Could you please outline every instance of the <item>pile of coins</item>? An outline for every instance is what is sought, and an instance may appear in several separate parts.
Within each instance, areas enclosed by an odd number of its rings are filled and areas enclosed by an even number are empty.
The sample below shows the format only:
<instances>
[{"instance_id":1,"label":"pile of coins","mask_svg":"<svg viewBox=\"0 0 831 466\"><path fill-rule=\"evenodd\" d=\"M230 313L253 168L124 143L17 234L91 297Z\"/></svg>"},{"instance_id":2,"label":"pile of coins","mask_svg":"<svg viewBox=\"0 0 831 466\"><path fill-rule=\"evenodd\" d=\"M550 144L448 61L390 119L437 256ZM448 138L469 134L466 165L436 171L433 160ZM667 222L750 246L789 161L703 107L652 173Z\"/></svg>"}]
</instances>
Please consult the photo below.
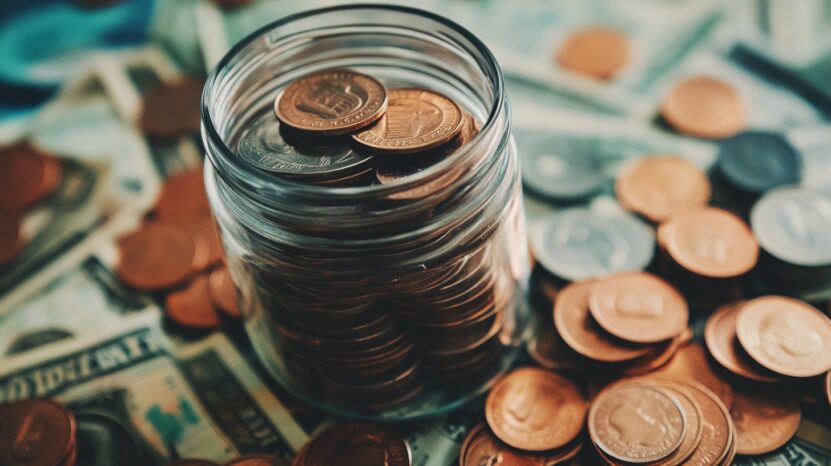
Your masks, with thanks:
<instances>
[{"instance_id":1,"label":"pile of coins","mask_svg":"<svg viewBox=\"0 0 831 466\"><path fill-rule=\"evenodd\" d=\"M77 432L75 419L73 414L60 405L49 400L30 400L0 405L0 465L30 465L75 466L78 453L76 437Z\"/></svg>"},{"instance_id":2,"label":"pile of coins","mask_svg":"<svg viewBox=\"0 0 831 466\"><path fill-rule=\"evenodd\" d=\"M324 466L340 464L345 465L362 465L411 466L413 461L411 449L409 443L388 427L368 423L351 422L339 424L328 429L313 439L299 451L292 462L292 466Z\"/></svg>"}]
</instances>

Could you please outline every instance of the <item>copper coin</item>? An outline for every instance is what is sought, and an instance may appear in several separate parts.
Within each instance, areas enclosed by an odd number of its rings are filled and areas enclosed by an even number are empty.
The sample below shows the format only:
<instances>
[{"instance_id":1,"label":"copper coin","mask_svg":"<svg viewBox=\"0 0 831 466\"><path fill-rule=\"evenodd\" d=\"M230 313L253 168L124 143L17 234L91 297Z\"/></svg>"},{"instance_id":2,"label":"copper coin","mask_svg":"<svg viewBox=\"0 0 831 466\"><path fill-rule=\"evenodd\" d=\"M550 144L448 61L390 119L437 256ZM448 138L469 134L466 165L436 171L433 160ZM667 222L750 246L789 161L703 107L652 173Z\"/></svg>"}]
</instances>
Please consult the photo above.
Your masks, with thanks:
<instances>
[{"instance_id":1,"label":"copper coin","mask_svg":"<svg viewBox=\"0 0 831 466\"><path fill-rule=\"evenodd\" d=\"M678 351L682 347L690 342L693 336L691 329L687 328L676 337L653 347L648 354L630 362L626 362L622 374L626 376L640 375L652 372L666 365Z\"/></svg>"},{"instance_id":2,"label":"copper coin","mask_svg":"<svg viewBox=\"0 0 831 466\"><path fill-rule=\"evenodd\" d=\"M675 288L662 279L652 274L641 272L630 272L613 276L599 281L592 290L589 299L590 313L602 328L616 337L635 343L655 343L672 338L680 334L687 326L689 313L686 301Z\"/></svg>"},{"instance_id":3,"label":"copper coin","mask_svg":"<svg viewBox=\"0 0 831 466\"><path fill-rule=\"evenodd\" d=\"M50 156L43 153L28 144L20 144L3 149L0 153L0 211L9 212L20 212L30 207L50 194L58 187L61 177L61 167L60 162Z\"/></svg>"},{"instance_id":4,"label":"copper coin","mask_svg":"<svg viewBox=\"0 0 831 466\"><path fill-rule=\"evenodd\" d=\"M222 247L217 233L215 224L210 216L202 216L204 217L182 218L170 219L166 218L159 222L173 225L188 235L193 240L195 251L192 263L192 269L194 273L201 273L207 270L223 260L223 255Z\"/></svg>"},{"instance_id":5,"label":"copper coin","mask_svg":"<svg viewBox=\"0 0 831 466\"><path fill-rule=\"evenodd\" d=\"M831 320L815 308L799 300L781 296L764 296L747 302L740 310L736 322L737 336L742 346L752 358L763 366L780 374L796 377L809 377L819 375L831 369Z\"/></svg>"},{"instance_id":6,"label":"copper coin","mask_svg":"<svg viewBox=\"0 0 831 466\"><path fill-rule=\"evenodd\" d=\"M542 325L526 344L526 349L529 355L536 363L545 368L552 370L568 370L577 368L577 362L570 352L569 348L553 328L549 325Z\"/></svg>"},{"instance_id":7,"label":"copper coin","mask_svg":"<svg viewBox=\"0 0 831 466\"><path fill-rule=\"evenodd\" d=\"M171 287L184 281L192 272L192 266L195 249L193 241L181 230L171 225L150 223L143 226L138 230L118 239L119 260L115 271L123 282L136 289L150 291Z\"/></svg>"},{"instance_id":8,"label":"copper coin","mask_svg":"<svg viewBox=\"0 0 831 466\"><path fill-rule=\"evenodd\" d=\"M723 278L739 276L751 270L757 264L759 253L758 244L751 230L745 222L735 215L725 210L716 208L703 208L679 212L659 227L658 237L674 261L689 271L706 277Z\"/></svg>"},{"instance_id":9,"label":"copper coin","mask_svg":"<svg viewBox=\"0 0 831 466\"><path fill-rule=\"evenodd\" d=\"M574 439L582 429L586 412L586 403L578 387L571 381L553 373L539 368L526 367L512 371L497 382L487 397L485 408L487 422L496 436L510 446L527 451L544 451L561 447Z\"/></svg>"},{"instance_id":10,"label":"copper coin","mask_svg":"<svg viewBox=\"0 0 831 466\"><path fill-rule=\"evenodd\" d=\"M203 87L203 82L190 78L183 77L175 81L161 84L149 90L143 97L142 107L139 119L139 124L144 133L151 137L161 139L171 139L199 131L201 119L201 98Z\"/></svg>"},{"instance_id":11,"label":"copper coin","mask_svg":"<svg viewBox=\"0 0 831 466\"><path fill-rule=\"evenodd\" d=\"M463 114L459 107L450 99L438 93L422 89L391 89L389 93L389 106L385 114L373 125L351 136L362 145L380 152L404 154L428 150L443 145L458 135L462 128Z\"/></svg>"},{"instance_id":12,"label":"copper coin","mask_svg":"<svg viewBox=\"0 0 831 466\"><path fill-rule=\"evenodd\" d=\"M618 199L623 207L636 212L655 222L662 222L679 210L705 206L709 200L711 193L710 184L704 172L692 163L680 157L667 155L668 156L650 156L637 159L625 167L616 178L615 191Z\"/></svg>"},{"instance_id":13,"label":"copper coin","mask_svg":"<svg viewBox=\"0 0 831 466\"><path fill-rule=\"evenodd\" d=\"M781 379L773 372L763 367L750 358L741 346L736 333L736 321L743 302L733 302L721 306L709 317L706 324L704 336L707 347L714 359L731 372L746 378L762 382L776 382Z\"/></svg>"},{"instance_id":14,"label":"copper coin","mask_svg":"<svg viewBox=\"0 0 831 466\"><path fill-rule=\"evenodd\" d=\"M556 299L553 312L554 325L558 333L569 347L578 353L593 360L605 362L619 362L630 361L648 353L651 348L646 346L636 346L616 338L601 329L590 314L589 307L589 296L597 282L593 281L575 282L568 285L559 292Z\"/></svg>"},{"instance_id":15,"label":"copper coin","mask_svg":"<svg viewBox=\"0 0 831 466\"><path fill-rule=\"evenodd\" d=\"M412 454L409 444L398 435L385 426L365 423L351 422L338 425L326 431L311 441L304 456L303 466L327 466L336 464L372 466L410 466L412 461Z\"/></svg>"},{"instance_id":16,"label":"copper coin","mask_svg":"<svg viewBox=\"0 0 831 466\"><path fill-rule=\"evenodd\" d=\"M385 87L375 78L357 72L341 69L321 71L301 77L289 85L275 100L275 112L278 119L283 123L296 129L326 135L346 134L363 128L379 119L387 109L388 99Z\"/></svg>"},{"instance_id":17,"label":"copper coin","mask_svg":"<svg viewBox=\"0 0 831 466\"><path fill-rule=\"evenodd\" d=\"M732 388L724 379L713 370L707 357L706 351L699 343L692 343L676 352L672 359L667 365L660 369L658 373L662 373L671 374L682 378L686 380L694 380L704 385L719 397L719 398L728 408L732 403Z\"/></svg>"},{"instance_id":18,"label":"copper coin","mask_svg":"<svg viewBox=\"0 0 831 466\"><path fill-rule=\"evenodd\" d=\"M207 460L195 459L183 459L166 463L165 462L165 466L219 466L218 464Z\"/></svg>"},{"instance_id":19,"label":"copper coin","mask_svg":"<svg viewBox=\"0 0 831 466\"><path fill-rule=\"evenodd\" d=\"M24 245L24 240L21 233L21 226L19 218L15 216L0 214L0 266L11 262L20 252Z\"/></svg>"},{"instance_id":20,"label":"copper coin","mask_svg":"<svg viewBox=\"0 0 831 466\"><path fill-rule=\"evenodd\" d=\"M0 465L16 465L47 466L59 464L70 457L75 443L76 429L74 418L68 411L56 403L46 400L28 400L0 406Z\"/></svg>"},{"instance_id":21,"label":"copper coin","mask_svg":"<svg viewBox=\"0 0 831 466\"><path fill-rule=\"evenodd\" d=\"M591 439L603 453L617 460L632 463L644 463L656 461L666 458L679 448L686 434L687 424L683 410L676 399L662 391L652 387L641 385L627 384L601 393L592 403L588 417L588 428Z\"/></svg>"},{"instance_id":22,"label":"copper coin","mask_svg":"<svg viewBox=\"0 0 831 466\"><path fill-rule=\"evenodd\" d=\"M743 102L741 97L732 86L720 80L705 76L698 76L683 81L677 84L661 105L661 116L673 127L680 132L698 137L713 139L719 139L729 137L743 130L746 124L746 116Z\"/></svg>"},{"instance_id":23,"label":"copper coin","mask_svg":"<svg viewBox=\"0 0 831 466\"><path fill-rule=\"evenodd\" d=\"M166 179L159 194L155 208L157 216L161 219L183 219L195 217L204 217L210 215L210 208L205 188L203 171L201 167L175 174Z\"/></svg>"},{"instance_id":24,"label":"copper coin","mask_svg":"<svg viewBox=\"0 0 831 466\"><path fill-rule=\"evenodd\" d=\"M716 464L723 460L729 451L731 442L735 435L733 424L727 408L716 395L704 386L690 380L679 381L686 392L695 401L701 412L703 432L701 440L697 448L687 460L686 465L693 466L705 466Z\"/></svg>"},{"instance_id":25,"label":"copper coin","mask_svg":"<svg viewBox=\"0 0 831 466\"><path fill-rule=\"evenodd\" d=\"M289 466L289 461L272 455L253 454L255 455L247 455L233 460L225 464L225 466Z\"/></svg>"},{"instance_id":26,"label":"copper coin","mask_svg":"<svg viewBox=\"0 0 831 466\"><path fill-rule=\"evenodd\" d=\"M744 455L758 455L770 452L786 444L798 429L801 419L801 411L798 401L784 393L736 391L733 405L730 412L736 427L737 439L737 453Z\"/></svg>"},{"instance_id":27,"label":"copper coin","mask_svg":"<svg viewBox=\"0 0 831 466\"><path fill-rule=\"evenodd\" d=\"M605 80L611 79L623 66L629 58L629 45L627 37L621 32L611 28L600 26L594 26L573 33L567 38L558 51L556 59L564 68L595 78Z\"/></svg>"},{"instance_id":28,"label":"copper coin","mask_svg":"<svg viewBox=\"0 0 831 466\"><path fill-rule=\"evenodd\" d=\"M225 266L212 271L209 278L209 289L211 298L215 306L221 311L230 317L235 318L239 318L241 314L240 309L238 305L236 289L229 272Z\"/></svg>"},{"instance_id":29,"label":"copper coin","mask_svg":"<svg viewBox=\"0 0 831 466\"><path fill-rule=\"evenodd\" d=\"M175 322L185 327L197 329L212 329L221 325L220 317L210 297L208 277L203 275L195 278L188 286L183 289L169 293L165 299L166 316Z\"/></svg>"},{"instance_id":30,"label":"copper coin","mask_svg":"<svg viewBox=\"0 0 831 466\"><path fill-rule=\"evenodd\" d=\"M502 465L509 466L542 466L542 460L529 454L518 451L504 445L490 433L484 424L477 424L470 432L464 441L460 450L459 461L459 466Z\"/></svg>"}]
</instances>

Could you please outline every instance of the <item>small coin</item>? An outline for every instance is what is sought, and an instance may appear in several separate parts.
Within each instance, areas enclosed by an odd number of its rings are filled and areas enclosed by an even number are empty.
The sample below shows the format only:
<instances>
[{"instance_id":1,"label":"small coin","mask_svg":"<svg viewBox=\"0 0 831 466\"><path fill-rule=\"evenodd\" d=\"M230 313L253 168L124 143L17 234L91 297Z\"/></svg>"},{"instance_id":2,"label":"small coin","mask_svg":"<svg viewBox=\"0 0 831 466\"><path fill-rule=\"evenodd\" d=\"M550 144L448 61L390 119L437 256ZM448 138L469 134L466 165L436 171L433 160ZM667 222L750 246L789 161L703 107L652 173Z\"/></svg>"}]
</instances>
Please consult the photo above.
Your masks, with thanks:
<instances>
[{"instance_id":1,"label":"small coin","mask_svg":"<svg viewBox=\"0 0 831 466\"><path fill-rule=\"evenodd\" d=\"M553 373L539 368L526 367L515 370L505 376L493 387L486 400L485 411L488 424L499 439L511 446L525 451L544 451L561 447L574 439L582 429L586 412L586 403L578 387L571 381Z\"/></svg>"},{"instance_id":2,"label":"small coin","mask_svg":"<svg viewBox=\"0 0 831 466\"><path fill-rule=\"evenodd\" d=\"M12 261L20 252L24 245L24 240L21 233L21 226L19 218L13 215L0 214L0 266L4 265Z\"/></svg>"},{"instance_id":3,"label":"small coin","mask_svg":"<svg viewBox=\"0 0 831 466\"><path fill-rule=\"evenodd\" d=\"M212 329L221 325L221 321L216 309L212 303L210 295L208 277L203 275L196 278L184 289L169 293L165 299L166 316L176 323L185 327L197 329Z\"/></svg>"},{"instance_id":4,"label":"small coin","mask_svg":"<svg viewBox=\"0 0 831 466\"><path fill-rule=\"evenodd\" d=\"M203 82L190 78L183 77L175 81L163 83L147 91L143 98L142 107L138 123L143 132L149 137L161 139L171 139L199 131L201 119L201 98L203 87Z\"/></svg>"},{"instance_id":5,"label":"small coin","mask_svg":"<svg viewBox=\"0 0 831 466\"><path fill-rule=\"evenodd\" d=\"M744 129L746 122L746 116L743 102L741 97L731 85L712 77L699 76L687 79L677 84L661 105L661 114L666 121L678 131L694 136L712 139L719 139L731 136Z\"/></svg>"},{"instance_id":6,"label":"small coin","mask_svg":"<svg viewBox=\"0 0 831 466\"><path fill-rule=\"evenodd\" d=\"M209 289L211 298L215 306L221 311L230 317L237 318L241 317L240 309L238 305L236 289L229 272L225 266L212 271L209 278Z\"/></svg>"},{"instance_id":7,"label":"small coin","mask_svg":"<svg viewBox=\"0 0 831 466\"><path fill-rule=\"evenodd\" d=\"M205 188L203 172L201 167L172 175L165 180L156 203L156 214L161 219L183 219L210 216L210 208Z\"/></svg>"},{"instance_id":8,"label":"small coin","mask_svg":"<svg viewBox=\"0 0 831 466\"><path fill-rule=\"evenodd\" d=\"M522 466L540 466L542 463L540 459L513 449L500 443L488 430L484 424L477 424L470 432L462 444L459 457L459 466L479 466L484 464Z\"/></svg>"},{"instance_id":9,"label":"small coin","mask_svg":"<svg viewBox=\"0 0 831 466\"><path fill-rule=\"evenodd\" d=\"M458 135L462 128L463 114L459 107L450 99L436 92L422 89L393 89L389 91L389 105L384 115L375 123L367 128L352 135L353 139L364 146L379 152L405 154L424 151L443 145Z\"/></svg>"},{"instance_id":10,"label":"small coin","mask_svg":"<svg viewBox=\"0 0 831 466\"><path fill-rule=\"evenodd\" d=\"M759 255L759 246L752 232L745 222L732 213L721 209L708 207L679 212L659 227L658 236L672 259L684 268L696 274L706 277L722 278L735 277L748 272L756 265Z\"/></svg>"},{"instance_id":11,"label":"small coin","mask_svg":"<svg viewBox=\"0 0 831 466\"><path fill-rule=\"evenodd\" d=\"M326 431L311 441L304 455L303 462L298 464L305 466L327 466L336 464L374 466L410 466L412 462L412 454L409 444L397 434L387 427L368 423L351 422L338 425Z\"/></svg>"},{"instance_id":12,"label":"small coin","mask_svg":"<svg viewBox=\"0 0 831 466\"><path fill-rule=\"evenodd\" d=\"M730 371L743 377L762 382L776 382L781 379L774 373L758 364L742 349L736 333L736 320L740 309L744 302L733 302L721 306L708 318L705 329L705 341L708 349L713 358Z\"/></svg>"},{"instance_id":13,"label":"small coin","mask_svg":"<svg viewBox=\"0 0 831 466\"><path fill-rule=\"evenodd\" d=\"M613 276L600 281L592 290L589 299L589 307L594 318L603 329L615 336L634 343L655 343L672 338L682 333L687 326L689 312L686 300L674 287L655 275L642 272L630 272Z\"/></svg>"},{"instance_id":14,"label":"small coin","mask_svg":"<svg viewBox=\"0 0 831 466\"><path fill-rule=\"evenodd\" d=\"M381 118L388 109L388 99L386 90L382 84L374 78L357 72L341 69L321 71L304 76L290 84L275 100L275 112L278 119L283 123L296 129L326 135L336 135L350 133L361 129Z\"/></svg>"},{"instance_id":15,"label":"small coin","mask_svg":"<svg viewBox=\"0 0 831 466\"><path fill-rule=\"evenodd\" d=\"M729 383L714 371L708 360L706 351L699 343L692 343L678 350L669 363L660 369L657 373L673 375L688 380L694 380L702 384L712 391L728 407L732 405L732 389Z\"/></svg>"},{"instance_id":16,"label":"small coin","mask_svg":"<svg viewBox=\"0 0 831 466\"><path fill-rule=\"evenodd\" d=\"M74 417L63 407L53 402L45 400L28 400L0 406L0 418L2 422L0 428L0 465L44 465L61 464L70 457L75 446L76 428Z\"/></svg>"},{"instance_id":17,"label":"small coin","mask_svg":"<svg viewBox=\"0 0 831 466\"><path fill-rule=\"evenodd\" d=\"M619 31L608 27L594 26L574 32L566 39L558 51L556 59L564 68L592 77L603 80L611 79L621 69L628 59L629 53L629 46L627 36Z\"/></svg>"},{"instance_id":18,"label":"small coin","mask_svg":"<svg viewBox=\"0 0 831 466\"><path fill-rule=\"evenodd\" d=\"M119 260L115 271L123 282L136 289L150 291L171 287L180 283L190 276L195 252L194 242L183 231L171 225L157 224L146 224L138 230L118 239Z\"/></svg>"},{"instance_id":19,"label":"small coin","mask_svg":"<svg viewBox=\"0 0 831 466\"><path fill-rule=\"evenodd\" d=\"M754 131L746 131L720 142L720 148L716 166L720 173L733 185L747 192L760 194L777 187L798 183L801 176L801 155L783 135L777 133Z\"/></svg>"},{"instance_id":20,"label":"small coin","mask_svg":"<svg viewBox=\"0 0 831 466\"><path fill-rule=\"evenodd\" d=\"M747 302L739 311L736 323L737 336L742 346L752 358L763 366L780 374L796 377L809 377L818 375L831 369L831 319L815 308L799 300L781 296L764 296Z\"/></svg>"},{"instance_id":21,"label":"small coin","mask_svg":"<svg viewBox=\"0 0 831 466\"><path fill-rule=\"evenodd\" d=\"M0 150L0 211L13 213L20 212L30 207L50 194L58 187L61 177L61 165L56 159L41 152L28 144L20 144Z\"/></svg>"},{"instance_id":22,"label":"small coin","mask_svg":"<svg viewBox=\"0 0 831 466\"><path fill-rule=\"evenodd\" d=\"M622 206L638 213L655 222L664 221L674 213L681 210L705 206L710 198L711 191L709 182L704 172L693 164L680 157L674 156L649 156L635 160L623 169L617 176L615 190L618 199Z\"/></svg>"},{"instance_id":23,"label":"small coin","mask_svg":"<svg viewBox=\"0 0 831 466\"><path fill-rule=\"evenodd\" d=\"M735 424L737 436L737 453L744 455L760 455L775 450L788 442L798 429L801 419L801 411L798 401L784 393L772 393L768 391L761 391L753 392L741 390L736 390L730 413Z\"/></svg>"},{"instance_id":24,"label":"small coin","mask_svg":"<svg viewBox=\"0 0 831 466\"><path fill-rule=\"evenodd\" d=\"M572 200L584 198L598 191L606 178L601 161L594 151L578 150L561 152L551 151L552 144L547 140L536 135L523 135L519 131L517 140L521 148L522 165L521 165L523 184L535 194L556 200Z\"/></svg>"},{"instance_id":25,"label":"small coin","mask_svg":"<svg viewBox=\"0 0 831 466\"><path fill-rule=\"evenodd\" d=\"M247 455L233 460L225 464L225 466L288 466L290 461L271 455L266 455L256 454L254 455Z\"/></svg>"}]
</instances>

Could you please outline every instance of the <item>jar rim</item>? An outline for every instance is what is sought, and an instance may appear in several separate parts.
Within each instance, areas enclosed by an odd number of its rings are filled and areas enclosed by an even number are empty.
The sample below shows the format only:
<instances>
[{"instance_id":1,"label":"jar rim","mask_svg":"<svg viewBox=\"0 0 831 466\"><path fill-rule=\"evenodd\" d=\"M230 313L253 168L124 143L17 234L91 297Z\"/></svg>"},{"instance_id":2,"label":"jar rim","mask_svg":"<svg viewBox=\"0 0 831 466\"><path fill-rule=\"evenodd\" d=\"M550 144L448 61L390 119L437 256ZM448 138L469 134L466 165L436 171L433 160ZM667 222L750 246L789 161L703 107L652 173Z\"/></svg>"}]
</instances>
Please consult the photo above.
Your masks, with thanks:
<instances>
[{"instance_id":1,"label":"jar rim","mask_svg":"<svg viewBox=\"0 0 831 466\"><path fill-rule=\"evenodd\" d=\"M405 6L386 4L357 3L306 10L286 16L258 28L236 43L222 58L208 76L202 93L201 104L202 137L210 141L226 161L245 176L249 182L272 184L278 182L281 188L303 195L325 194L329 196L348 198L357 195L371 195L384 194L413 188L422 182L433 178L450 165L455 157L449 157L397 183L388 185L350 186L331 186L315 185L278 177L260 170L244 161L234 153L216 129L207 102L217 83L220 71L225 69L237 54L269 31L296 21L331 13L366 10L386 11L423 17L452 30L470 43L480 56L473 56L477 63L490 73L493 90L493 97L487 117L481 128L467 144L459 150L461 156L479 144L496 124L498 118L505 108L503 73L493 53L476 35L454 21L426 10ZM207 158L213 159L212 151L207 150ZM500 145L508 144L506 136ZM464 44L454 41L465 50Z\"/></svg>"}]
</instances>

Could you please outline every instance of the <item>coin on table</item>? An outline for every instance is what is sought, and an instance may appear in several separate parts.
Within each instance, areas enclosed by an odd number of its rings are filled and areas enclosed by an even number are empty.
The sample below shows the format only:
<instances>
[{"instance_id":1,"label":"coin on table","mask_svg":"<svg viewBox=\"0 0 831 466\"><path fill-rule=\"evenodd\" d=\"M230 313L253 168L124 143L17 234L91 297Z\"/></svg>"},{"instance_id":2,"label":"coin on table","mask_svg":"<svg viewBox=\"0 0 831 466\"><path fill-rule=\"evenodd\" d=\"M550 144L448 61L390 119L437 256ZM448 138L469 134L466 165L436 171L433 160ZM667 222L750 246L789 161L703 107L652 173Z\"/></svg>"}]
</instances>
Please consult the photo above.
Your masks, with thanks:
<instances>
[{"instance_id":1,"label":"coin on table","mask_svg":"<svg viewBox=\"0 0 831 466\"><path fill-rule=\"evenodd\" d=\"M282 123L299 130L325 135L336 135L350 133L361 129L381 118L388 106L388 94L383 84L373 77L360 73L344 69L331 69L317 72L301 77L290 84L276 97L274 109L277 117Z\"/></svg>"},{"instance_id":2,"label":"coin on table","mask_svg":"<svg viewBox=\"0 0 831 466\"><path fill-rule=\"evenodd\" d=\"M486 419L495 435L510 446L527 451L544 451L561 447L574 439L582 429L586 412L586 402L578 387L571 381L546 370L530 367L524 367L511 372L498 381L488 395L485 406Z\"/></svg>"},{"instance_id":3,"label":"coin on table","mask_svg":"<svg viewBox=\"0 0 831 466\"><path fill-rule=\"evenodd\" d=\"M150 137L161 139L171 139L199 131L201 119L201 100L203 85L201 81L190 78L183 77L174 81L162 83L147 91L143 98L141 111L138 123L143 132Z\"/></svg>"},{"instance_id":4,"label":"coin on table","mask_svg":"<svg viewBox=\"0 0 831 466\"><path fill-rule=\"evenodd\" d=\"M473 427L461 446L459 457L459 466L478 466L484 464L500 464L518 466L537 466L541 464L540 459L501 444L488 430L484 424L479 424Z\"/></svg>"},{"instance_id":5,"label":"coin on table","mask_svg":"<svg viewBox=\"0 0 831 466\"><path fill-rule=\"evenodd\" d=\"M409 444L402 438L388 427L366 423L351 422L338 425L329 429L311 441L304 455L303 460L298 466L327 466L335 464L373 466L410 466L412 462L412 454Z\"/></svg>"},{"instance_id":6,"label":"coin on table","mask_svg":"<svg viewBox=\"0 0 831 466\"><path fill-rule=\"evenodd\" d=\"M70 459L76 443L76 426L74 418L64 407L47 400L30 400L6 404L0 407L0 465L44 465L65 464L66 460Z\"/></svg>"},{"instance_id":7,"label":"coin on table","mask_svg":"<svg viewBox=\"0 0 831 466\"><path fill-rule=\"evenodd\" d=\"M238 305L236 289L229 272L226 267L220 267L211 272L209 278L209 286L210 296L215 306L221 311L230 317L235 318L239 318L241 314L240 309Z\"/></svg>"},{"instance_id":8,"label":"coin on table","mask_svg":"<svg viewBox=\"0 0 831 466\"><path fill-rule=\"evenodd\" d=\"M214 223L211 217L206 215L201 217L179 218L174 219L166 218L158 222L160 223L169 224L177 228L188 235L193 241L195 250L192 265L192 269L194 273L202 273L222 261L222 246L218 237Z\"/></svg>"},{"instance_id":9,"label":"coin on table","mask_svg":"<svg viewBox=\"0 0 831 466\"><path fill-rule=\"evenodd\" d=\"M593 287L589 299L589 306L592 316L603 329L615 336L634 343L655 343L672 338L682 333L687 326L689 312L686 300L673 286L657 276L642 272L630 272L616 275L602 280Z\"/></svg>"},{"instance_id":10,"label":"coin on table","mask_svg":"<svg viewBox=\"0 0 831 466\"><path fill-rule=\"evenodd\" d=\"M720 278L736 277L748 272L756 265L759 255L759 247L755 237L748 225L733 213L718 208L706 207L677 213L659 227L658 236L672 259L684 268L696 274L707 277Z\"/></svg>"},{"instance_id":11,"label":"coin on table","mask_svg":"<svg viewBox=\"0 0 831 466\"><path fill-rule=\"evenodd\" d=\"M196 329L209 329L218 327L222 323L210 296L208 277L203 275L196 278L183 289L171 292L165 297L165 304L166 316L176 323L185 327Z\"/></svg>"},{"instance_id":12,"label":"coin on table","mask_svg":"<svg viewBox=\"0 0 831 466\"><path fill-rule=\"evenodd\" d=\"M754 131L746 131L720 142L719 153L716 166L721 175L733 185L747 192L760 194L777 187L799 183L802 166L800 154L781 133Z\"/></svg>"},{"instance_id":13,"label":"coin on table","mask_svg":"<svg viewBox=\"0 0 831 466\"><path fill-rule=\"evenodd\" d=\"M18 144L0 150L0 211L15 213L25 210L55 191L60 183L62 170L60 162L52 156L45 154L28 144Z\"/></svg>"},{"instance_id":14,"label":"coin on table","mask_svg":"<svg viewBox=\"0 0 831 466\"><path fill-rule=\"evenodd\" d=\"M728 454L735 435L735 429L728 408L721 402L717 396L706 387L696 382L686 379L677 381L681 383L680 388L686 392L696 403L700 410L701 414L703 430L701 440L697 448L687 460L687 465L702 465L719 464Z\"/></svg>"},{"instance_id":15,"label":"coin on table","mask_svg":"<svg viewBox=\"0 0 831 466\"><path fill-rule=\"evenodd\" d=\"M623 168L616 178L615 191L618 199L622 206L638 213L655 222L664 221L674 213L686 209L705 206L710 199L711 191L710 184L704 172L692 163L678 156L664 155L666 156L647 156L634 160Z\"/></svg>"},{"instance_id":16,"label":"coin on table","mask_svg":"<svg viewBox=\"0 0 831 466\"><path fill-rule=\"evenodd\" d=\"M233 460L225 464L225 466L288 466L290 461L271 455L254 454L252 455L247 455Z\"/></svg>"},{"instance_id":17,"label":"coin on table","mask_svg":"<svg viewBox=\"0 0 831 466\"><path fill-rule=\"evenodd\" d=\"M547 138L536 133L525 132L518 130L516 135L522 161L521 168L523 184L535 194L556 200L574 200L584 198L598 191L606 178L602 162L596 152L577 147L561 148Z\"/></svg>"},{"instance_id":18,"label":"coin on table","mask_svg":"<svg viewBox=\"0 0 831 466\"><path fill-rule=\"evenodd\" d=\"M724 404L729 407L732 403L732 388L723 377L715 372L709 362L706 351L699 343L695 342L678 350L670 362L656 372L658 374L667 374L687 380L695 380L702 384L715 393Z\"/></svg>"},{"instance_id":19,"label":"coin on table","mask_svg":"<svg viewBox=\"0 0 831 466\"><path fill-rule=\"evenodd\" d=\"M463 114L460 108L450 99L436 92L423 89L405 88L389 90L389 105L383 116L374 124L352 135L353 139L369 149L390 154L406 154L428 150L443 145L458 135L462 128Z\"/></svg>"},{"instance_id":20,"label":"coin on table","mask_svg":"<svg viewBox=\"0 0 831 466\"><path fill-rule=\"evenodd\" d=\"M801 419L801 411L798 401L784 393L775 393L760 390L753 392L741 390L736 390L734 398L734 402L730 412L736 427L737 437L737 453L744 455L760 455L775 450L788 442L798 429Z\"/></svg>"},{"instance_id":21,"label":"coin on table","mask_svg":"<svg viewBox=\"0 0 831 466\"><path fill-rule=\"evenodd\" d=\"M575 72L599 79L606 80L611 79L627 62L629 54L629 43L625 34L613 28L601 26L593 26L574 32L568 36L558 51L556 59L563 67Z\"/></svg>"},{"instance_id":22,"label":"coin on table","mask_svg":"<svg viewBox=\"0 0 831 466\"><path fill-rule=\"evenodd\" d=\"M700 444L703 436L704 424L703 414L698 404L688 392L684 389L685 385L682 383L660 378L654 381L655 387L674 397L683 411L685 420L687 424L686 432L679 447L667 457L662 460L660 464L666 466L678 466L684 464L690 464L686 462L692 455Z\"/></svg>"},{"instance_id":23,"label":"coin on table","mask_svg":"<svg viewBox=\"0 0 831 466\"><path fill-rule=\"evenodd\" d=\"M191 169L171 175L164 182L156 202L155 210L157 215L160 219L179 219L210 216L210 208L205 188L203 171L201 166L197 168Z\"/></svg>"},{"instance_id":24,"label":"coin on table","mask_svg":"<svg viewBox=\"0 0 831 466\"><path fill-rule=\"evenodd\" d=\"M661 106L661 116L673 127L680 132L703 138L718 139L731 136L741 131L746 126L746 115L744 105L741 97L732 86L718 79L705 76L697 76L685 80L677 84L663 102Z\"/></svg>"},{"instance_id":25,"label":"coin on table","mask_svg":"<svg viewBox=\"0 0 831 466\"><path fill-rule=\"evenodd\" d=\"M22 236L20 219L17 216L11 215L0 214L0 266L11 262L20 252L24 245L24 241Z\"/></svg>"},{"instance_id":26,"label":"coin on table","mask_svg":"<svg viewBox=\"0 0 831 466\"><path fill-rule=\"evenodd\" d=\"M167 288L178 284L191 275L195 247L191 238L181 230L171 225L157 224L143 225L139 230L121 237L117 241L119 257L115 272L121 280L128 285L139 290L150 291Z\"/></svg>"},{"instance_id":27,"label":"coin on table","mask_svg":"<svg viewBox=\"0 0 831 466\"><path fill-rule=\"evenodd\" d=\"M707 347L714 359L731 372L743 377L761 382L778 382L781 378L777 374L763 367L750 358L741 346L736 333L736 321L740 309L744 302L734 302L722 305L709 317L706 324L704 336Z\"/></svg>"},{"instance_id":28,"label":"coin on table","mask_svg":"<svg viewBox=\"0 0 831 466\"><path fill-rule=\"evenodd\" d=\"M765 296L748 301L740 310L736 322L737 335L742 346L752 358L763 366L780 374L796 377L809 377L819 375L831 369L831 319L812 306L800 300L781 296Z\"/></svg>"}]
</instances>

